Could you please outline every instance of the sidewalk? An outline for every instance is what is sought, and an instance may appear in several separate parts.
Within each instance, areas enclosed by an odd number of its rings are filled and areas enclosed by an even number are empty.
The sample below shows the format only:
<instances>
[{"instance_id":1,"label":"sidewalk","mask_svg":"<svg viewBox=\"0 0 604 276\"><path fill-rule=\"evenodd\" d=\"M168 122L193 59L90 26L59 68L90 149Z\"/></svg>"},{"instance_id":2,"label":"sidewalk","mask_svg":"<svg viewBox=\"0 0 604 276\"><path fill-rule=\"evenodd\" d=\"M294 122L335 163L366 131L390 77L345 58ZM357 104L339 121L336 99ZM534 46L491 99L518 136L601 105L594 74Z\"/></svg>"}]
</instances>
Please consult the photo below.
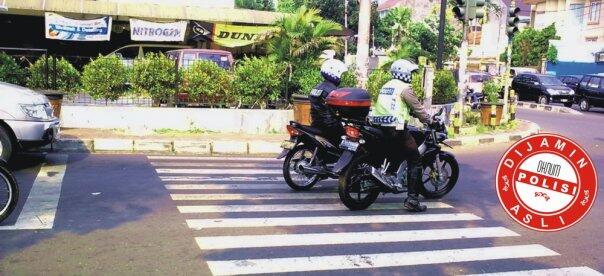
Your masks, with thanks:
<instances>
[{"instance_id":1,"label":"sidewalk","mask_svg":"<svg viewBox=\"0 0 604 276\"><path fill-rule=\"evenodd\" d=\"M175 154L180 155L269 155L281 153L281 142L289 138L287 134L265 134L261 135L222 133L157 133L140 135L130 134L117 130L85 129L61 129L61 139L52 146L54 150L65 152L123 153ZM511 132L458 137L448 140L448 144L452 146L473 146L492 143L501 143L516 141L539 132L539 126L534 123L518 119L518 127Z\"/></svg>"}]
</instances>

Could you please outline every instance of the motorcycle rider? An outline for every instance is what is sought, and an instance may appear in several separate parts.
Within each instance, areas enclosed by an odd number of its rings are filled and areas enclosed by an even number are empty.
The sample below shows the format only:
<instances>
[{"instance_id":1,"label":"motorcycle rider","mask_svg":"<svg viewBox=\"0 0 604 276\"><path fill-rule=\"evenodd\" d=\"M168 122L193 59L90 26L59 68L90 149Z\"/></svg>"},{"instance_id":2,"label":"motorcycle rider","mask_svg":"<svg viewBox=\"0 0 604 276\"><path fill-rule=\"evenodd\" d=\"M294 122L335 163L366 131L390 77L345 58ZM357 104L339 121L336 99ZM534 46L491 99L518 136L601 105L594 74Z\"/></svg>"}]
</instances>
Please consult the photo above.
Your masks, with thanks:
<instances>
[{"instance_id":1,"label":"motorcycle rider","mask_svg":"<svg viewBox=\"0 0 604 276\"><path fill-rule=\"evenodd\" d=\"M348 70L347 66L341 61L336 59L328 59L321 65L321 74L324 79L324 81L316 86L310 93L309 98L311 105L311 110L312 126L321 130L326 138L333 144L337 146L344 132L343 127L333 110L327 105L325 100L332 91L338 88L343 74Z\"/></svg>"},{"instance_id":2,"label":"motorcycle rider","mask_svg":"<svg viewBox=\"0 0 604 276\"><path fill-rule=\"evenodd\" d=\"M423 170L420 161L420 154L418 150L418 146L412 136L408 131L407 124L410 118L411 114L418 118L424 124L433 124L430 116L420 103L411 85L412 76L415 71L419 69L417 65L405 59L400 59L393 63L390 70L393 79L386 83L381 89L372 116L374 123L384 126L388 134L394 137L394 146L403 153L408 163L408 195L404 202L404 207L410 211L419 212L425 211L427 207L419 203L419 185L422 185L421 178Z\"/></svg>"}]
</instances>

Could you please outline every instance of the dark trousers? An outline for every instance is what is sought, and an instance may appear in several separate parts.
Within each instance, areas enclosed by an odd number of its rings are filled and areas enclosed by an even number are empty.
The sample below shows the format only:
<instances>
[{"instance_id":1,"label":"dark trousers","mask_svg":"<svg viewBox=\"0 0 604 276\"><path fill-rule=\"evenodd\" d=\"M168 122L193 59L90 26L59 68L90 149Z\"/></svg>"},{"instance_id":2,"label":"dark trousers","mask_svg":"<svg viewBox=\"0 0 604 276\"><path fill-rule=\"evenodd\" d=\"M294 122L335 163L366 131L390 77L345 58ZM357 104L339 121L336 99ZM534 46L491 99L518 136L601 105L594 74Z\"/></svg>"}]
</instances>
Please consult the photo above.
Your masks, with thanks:
<instances>
[{"instance_id":1,"label":"dark trousers","mask_svg":"<svg viewBox=\"0 0 604 276\"><path fill-rule=\"evenodd\" d=\"M419 185L421 185L423 171L420 162L420 154L418 150L418 146L415 140L408 130L401 131L390 128L388 132L392 138L391 147L397 153L396 156L398 157L396 161L401 162L407 159L408 169L408 177L407 181L408 185L408 195L412 197L417 197L419 193ZM395 170L399 168L394 168Z\"/></svg>"}]
</instances>

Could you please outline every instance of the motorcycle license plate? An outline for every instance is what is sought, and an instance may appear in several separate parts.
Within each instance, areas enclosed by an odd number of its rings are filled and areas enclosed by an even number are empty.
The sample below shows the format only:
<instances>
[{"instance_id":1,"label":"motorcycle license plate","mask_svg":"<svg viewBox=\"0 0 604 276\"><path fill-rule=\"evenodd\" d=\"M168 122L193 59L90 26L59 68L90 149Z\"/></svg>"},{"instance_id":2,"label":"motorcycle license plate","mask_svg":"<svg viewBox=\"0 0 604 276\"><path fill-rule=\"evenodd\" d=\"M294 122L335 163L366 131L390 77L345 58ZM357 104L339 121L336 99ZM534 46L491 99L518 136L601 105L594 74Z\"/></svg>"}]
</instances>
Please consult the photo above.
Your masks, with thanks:
<instances>
[{"instance_id":1,"label":"motorcycle license plate","mask_svg":"<svg viewBox=\"0 0 604 276\"><path fill-rule=\"evenodd\" d=\"M281 148L291 150L295 145L295 143L291 141L283 141L281 145Z\"/></svg>"},{"instance_id":2,"label":"motorcycle license plate","mask_svg":"<svg viewBox=\"0 0 604 276\"><path fill-rule=\"evenodd\" d=\"M359 145L359 143L346 140L343 140L340 145L340 148L346 150L354 152L356 152L357 149Z\"/></svg>"}]
</instances>

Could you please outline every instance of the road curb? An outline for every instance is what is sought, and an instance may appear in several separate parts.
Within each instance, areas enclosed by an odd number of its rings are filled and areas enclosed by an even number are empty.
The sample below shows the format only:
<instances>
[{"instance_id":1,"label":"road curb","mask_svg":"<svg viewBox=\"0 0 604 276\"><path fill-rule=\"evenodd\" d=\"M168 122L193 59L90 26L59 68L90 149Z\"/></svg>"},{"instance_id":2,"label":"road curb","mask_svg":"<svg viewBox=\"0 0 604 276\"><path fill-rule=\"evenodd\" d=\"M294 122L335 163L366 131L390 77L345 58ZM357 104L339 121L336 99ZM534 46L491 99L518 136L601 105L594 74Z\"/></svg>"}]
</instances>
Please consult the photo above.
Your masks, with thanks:
<instances>
[{"instance_id":1,"label":"road curb","mask_svg":"<svg viewBox=\"0 0 604 276\"><path fill-rule=\"evenodd\" d=\"M170 155L200 155L204 156L223 155L273 155L281 152L281 142L271 141L247 141L229 140L207 141L179 140L124 139L115 139L100 138L96 139L64 139L56 141L52 146L54 151L71 152L108 153L148 153ZM447 143L452 146L479 146L494 143L504 143L517 141L525 137L539 133L540 127L535 123L518 119L528 125L528 129L509 133L493 134L486 134L482 135L461 137L447 140ZM51 146L46 146L45 150L51 150Z\"/></svg>"},{"instance_id":2,"label":"road curb","mask_svg":"<svg viewBox=\"0 0 604 276\"><path fill-rule=\"evenodd\" d=\"M494 143L504 143L517 141L526 137L536 134L540 133L540 126L536 123L524 120L519 120L529 125L527 130L511 132L511 133L492 134L488 134L450 139L446 141L449 145L458 147L461 146L477 146Z\"/></svg>"},{"instance_id":3,"label":"road curb","mask_svg":"<svg viewBox=\"0 0 604 276\"><path fill-rule=\"evenodd\" d=\"M517 105L518 108L527 109L537 110L540 111L551 112L569 114L578 115L582 115L582 113L571 108L563 107L559 106L545 105L535 103L523 102L518 102Z\"/></svg>"}]
</instances>

